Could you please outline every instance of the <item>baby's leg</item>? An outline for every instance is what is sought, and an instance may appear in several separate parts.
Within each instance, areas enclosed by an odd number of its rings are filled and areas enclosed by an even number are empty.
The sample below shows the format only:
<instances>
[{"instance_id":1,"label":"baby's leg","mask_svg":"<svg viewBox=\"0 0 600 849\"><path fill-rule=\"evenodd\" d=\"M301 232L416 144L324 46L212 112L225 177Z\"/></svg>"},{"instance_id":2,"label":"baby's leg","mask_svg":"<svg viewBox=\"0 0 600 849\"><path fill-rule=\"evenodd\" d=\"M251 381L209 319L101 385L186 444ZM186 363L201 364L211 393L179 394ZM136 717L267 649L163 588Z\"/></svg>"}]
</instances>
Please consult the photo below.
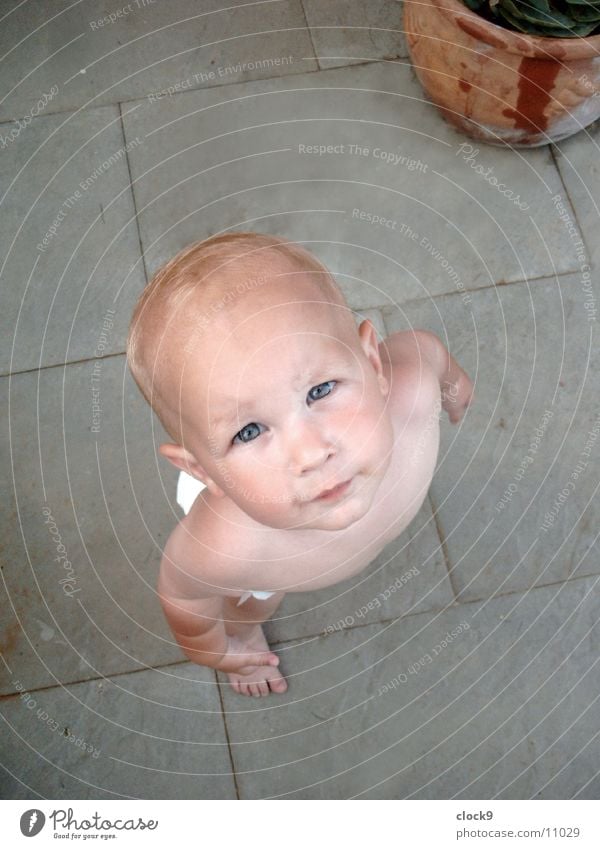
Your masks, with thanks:
<instances>
[{"instance_id":1,"label":"baby's leg","mask_svg":"<svg viewBox=\"0 0 600 849\"><path fill-rule=\"evenodd\" d=\"M276 593L269 598L262 600L251 597L238 607L238 598L225 598L223 605L223 617L226 633L240 641L240 651L261 651L269 649L263 630L261 626L275 611L284 597L284 593ZM277 667L256 667L245 674L235 673L228 673L230 682L235 691L241 694L255 696L267 695L271 692L282 693L287 690L287 683Z\"/></svg>"}]
</instances>

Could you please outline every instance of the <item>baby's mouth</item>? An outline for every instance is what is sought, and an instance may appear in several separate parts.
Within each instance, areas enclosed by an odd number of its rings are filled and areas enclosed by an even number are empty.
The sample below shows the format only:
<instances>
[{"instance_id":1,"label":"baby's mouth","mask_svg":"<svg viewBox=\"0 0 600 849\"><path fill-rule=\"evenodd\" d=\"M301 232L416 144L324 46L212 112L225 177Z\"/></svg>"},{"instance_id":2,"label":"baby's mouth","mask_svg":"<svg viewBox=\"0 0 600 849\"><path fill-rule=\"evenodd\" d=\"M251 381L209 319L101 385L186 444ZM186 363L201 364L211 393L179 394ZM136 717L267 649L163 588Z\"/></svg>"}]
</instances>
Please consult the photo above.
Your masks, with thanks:
<instances>
[{"instance_id":1,"label":"baby's mouth","mask_svg":"<svg viewBox=\"0 0 600 849\"><path fill-rule=\"evenodd\" d=\"M315 501L334 501L344 496L352 483L352 479L348 479L332 488L323 491L312 500Z\"/></svg>"}]
</instances>

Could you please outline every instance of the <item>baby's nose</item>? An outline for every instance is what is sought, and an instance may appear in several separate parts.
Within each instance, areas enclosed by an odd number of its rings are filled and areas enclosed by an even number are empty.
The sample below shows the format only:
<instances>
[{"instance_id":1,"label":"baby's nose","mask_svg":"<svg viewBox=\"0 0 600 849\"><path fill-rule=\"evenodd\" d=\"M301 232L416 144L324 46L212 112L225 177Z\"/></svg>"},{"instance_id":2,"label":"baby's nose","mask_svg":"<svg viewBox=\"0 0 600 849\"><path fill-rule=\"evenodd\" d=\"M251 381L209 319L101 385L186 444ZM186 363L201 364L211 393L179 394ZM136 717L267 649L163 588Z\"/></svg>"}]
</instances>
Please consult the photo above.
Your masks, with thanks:
<instances>
[{"instance_id":1,"label":"baby's nose","mask_svg":"<svg viewBox=\"0 0 600 849\"><path fill-rule=\"evenodd\" d=\"M289 462L291 470L296 474L305 474L321 467L329 458L335 454L335 448L331 440L326 437L317 426L306 424L295 429L293 437L290 441L289 450Z\"/></svg>"}]
</instances>

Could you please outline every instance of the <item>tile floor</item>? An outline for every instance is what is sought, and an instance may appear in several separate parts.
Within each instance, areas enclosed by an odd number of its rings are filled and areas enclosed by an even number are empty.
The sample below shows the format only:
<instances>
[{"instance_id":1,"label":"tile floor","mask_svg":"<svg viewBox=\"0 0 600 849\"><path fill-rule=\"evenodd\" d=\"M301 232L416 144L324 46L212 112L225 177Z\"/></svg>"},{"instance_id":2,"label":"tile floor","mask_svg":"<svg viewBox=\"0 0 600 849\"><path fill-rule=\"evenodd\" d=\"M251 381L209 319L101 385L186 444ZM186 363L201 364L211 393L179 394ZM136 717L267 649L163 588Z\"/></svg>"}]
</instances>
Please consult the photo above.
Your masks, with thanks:
<instances>
[{"instance_id":1,"label":"tile floor","mask_svg":"<svg viewBox=\"0 0 600 849\"><path fill-rule=\"evenodd\" d=\"M2 469L7 509L2 513L0 715L3 720L0 795L5 798L597 798L600 791L599 654L599 348L595 322L582 283L582 261L592 263L593 295L598 300L599 126L558 145L524 153L479 145L475 159L519 195L525 210L497 192L466 160L459 137L423 97L406 57L401 6L396 0L268 0L256 3L172 0L58 2L52 18L43 0L3 3L2 54L6 54L0 120L2 287L0 366ZM149 274L186 243L232 228L278 233L306 244L331 268L357 315L372 317L381 335L414 326L435 330L476 381L477 401L458 429L444 421L438 467L428 498L415 522L363 574L323 592L290 595L267 629L291 684L286 696L246 701L219 684L221 676L186 662L167 630L154 592L160 552L180 512L174 502L175 472L155 454L163 436L125 370L124 341L131 309ZM557 208L556 195L582 237L585 261ZM410 576L386 602L364 609L402 576ZM24 122L43 93L42 113ZM388 227L368 222L367 214L385 217Z\"/></svg>"}]
</instances>

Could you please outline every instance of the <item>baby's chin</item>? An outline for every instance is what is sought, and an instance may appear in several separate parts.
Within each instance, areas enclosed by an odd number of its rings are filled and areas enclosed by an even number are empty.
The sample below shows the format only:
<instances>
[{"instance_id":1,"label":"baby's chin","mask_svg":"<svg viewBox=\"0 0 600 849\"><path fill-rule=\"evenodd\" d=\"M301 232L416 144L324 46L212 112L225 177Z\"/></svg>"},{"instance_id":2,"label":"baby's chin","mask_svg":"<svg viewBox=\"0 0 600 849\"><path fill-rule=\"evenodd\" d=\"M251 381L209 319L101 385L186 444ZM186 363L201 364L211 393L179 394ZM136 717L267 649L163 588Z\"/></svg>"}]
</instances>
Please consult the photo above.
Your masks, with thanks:
<instances>
[{"instance_id":1,"label":"baby's chin","mask_svg":"<svg viewBox=\"0 0 600 849\"><path fill-rule=\"evenodd\" d=\"M344 531L358 522L369 512L372 499L365 498L363 493L363 497L355 495L341 503L333 505L313 505L316 509L311 509L310 513L300 518L293 527L300 529L307 529L329 531Z\"/></svg>"},{"instance_id":2,"label":"baby's chin","mask_svg":"<svg viewBox=\"0 0 600 849\"><path fill-rule=\"evenodd\" d=\"M362 510L358 513L341 516L335 510L323 515L316 520L307 522L305 525L296 526L301 528L334 532L346 530L360 521L368 511Z\"/></svg>"}]
</instances>

